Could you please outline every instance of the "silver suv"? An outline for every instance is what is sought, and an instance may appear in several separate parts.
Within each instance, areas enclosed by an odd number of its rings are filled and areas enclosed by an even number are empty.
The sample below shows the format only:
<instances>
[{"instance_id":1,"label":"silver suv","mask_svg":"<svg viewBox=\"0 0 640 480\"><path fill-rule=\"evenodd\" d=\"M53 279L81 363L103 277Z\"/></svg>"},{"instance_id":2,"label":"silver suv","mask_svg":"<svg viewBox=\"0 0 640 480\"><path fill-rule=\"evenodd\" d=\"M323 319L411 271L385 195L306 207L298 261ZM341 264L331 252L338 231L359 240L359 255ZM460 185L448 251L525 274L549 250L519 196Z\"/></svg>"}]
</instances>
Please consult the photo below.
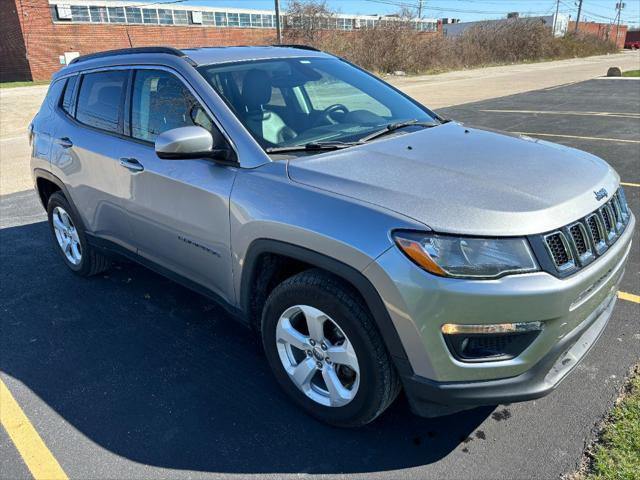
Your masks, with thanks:
<instances>
[{"instance_id":1,"label":"silver suv","mask_svg":"<svg viewBox=\"0 0 640 480\"><path fill-rule=\"evenodd\" d=\"M342 59L304 46L206 48L185 50L157 47L112 51L80 57L54 75L49 92L30 129L34 183L47 213L54 241L64 263L77 275L90 276L109 268L112 253L127 256L220 302L231 314L257 330L277 382L293 401L317 419L339 426L361 426L381 415L403 388L415 413L431 417L477 406L534 399L551 392L585 355L604 329L611 314L629 250L635 221L613 168L588 153L531 138L494 133L446 120L381 80Z\"/></svg>"}]
</instances>

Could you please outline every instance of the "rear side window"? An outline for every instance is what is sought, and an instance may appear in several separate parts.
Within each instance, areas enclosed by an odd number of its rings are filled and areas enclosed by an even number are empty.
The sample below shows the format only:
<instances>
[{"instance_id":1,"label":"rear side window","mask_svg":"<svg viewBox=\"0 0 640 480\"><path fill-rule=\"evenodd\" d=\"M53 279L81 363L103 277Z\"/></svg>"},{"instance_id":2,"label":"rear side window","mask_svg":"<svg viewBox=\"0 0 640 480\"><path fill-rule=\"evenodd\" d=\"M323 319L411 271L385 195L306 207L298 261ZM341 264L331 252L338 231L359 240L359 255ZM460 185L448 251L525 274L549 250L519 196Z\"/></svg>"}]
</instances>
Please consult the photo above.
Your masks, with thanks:
<instances>
[{"instance_id":1,"label":"rear side window","mask_svg":"<svg viewBox=\"0 0 640 480\"><path fill-rule=\"evenodd\" d=\"M67 79L65 87L64 94L62 101L62 109L66 112L71 115L72 113L71 109L72 107L74 89L77 82L78 76L74 76Z\"/></svg>"},{"instance_id":2,"label":"rear side window","mask_svg":"<svg viewBox=\"0 0 640 480\"><path fill-rule=\"evenodd\" d=\"M51 84L48 90L45 103L50 109L54 110L58 104L65 82L64 80L59 80Z\"/></svg>"},{"instance_id":3,"label":"rear side window","mask_svg":"<svg viewBox=\"0 0 640 480\"><path fill-rule=\"evenodd\" d=\"M128 76L128 71L121 70L119 71L109 71L87 74L83 75L77 102L76 119L83 124L111 132L120 132L122 116L122 101Z\"/></svg>"}]
</instances>

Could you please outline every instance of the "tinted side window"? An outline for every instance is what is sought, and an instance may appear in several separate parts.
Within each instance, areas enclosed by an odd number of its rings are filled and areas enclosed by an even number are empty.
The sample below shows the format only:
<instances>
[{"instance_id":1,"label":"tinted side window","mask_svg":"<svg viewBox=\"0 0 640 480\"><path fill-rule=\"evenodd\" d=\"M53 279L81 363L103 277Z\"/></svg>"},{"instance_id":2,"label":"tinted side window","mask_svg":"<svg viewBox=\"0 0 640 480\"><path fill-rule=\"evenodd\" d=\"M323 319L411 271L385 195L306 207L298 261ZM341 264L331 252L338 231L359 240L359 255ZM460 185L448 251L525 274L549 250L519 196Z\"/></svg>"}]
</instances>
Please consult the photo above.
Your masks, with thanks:
<instances>
[{"instance_id":1,"label":"tinted side window","mask_svg":"<svg viewBox=\"0 0 640 480\"><path fill-rule=\"evenodd\" d=\"M71 115L72 113L71 109L72 105L73 97L73 93L77 82L78 76L74 76L67 79L65 87L64 95L62 101L62 106L61 104L63 110Z\"/></svg>"},{"instance_id":2,"label":"tinted side window","mask_svg":"<svg viewBox=\"0 0 640 480\"><path fill-rule=\"evenodd\" d=\"M128 75L128 71L107 71L83 75L77 102L77 110L76 117L78 121L90 126L112 132L119 132L120 122L122 115L122 100Z\"/></svg>"},{"instance_id":3,"label":"tinted side window","mask_svg":"<svg viewBox=\"0 0 640 480\"><path fill-rule=\"evenodd\" d=\"M167 72L159 70L138 70L135 75L131 107L131 119L132 137L139 139L153 142L160 133L174 128L198 125L212 132L213 123L199 103L184 84L175 76Z\"/></svg>"}]
</instances>

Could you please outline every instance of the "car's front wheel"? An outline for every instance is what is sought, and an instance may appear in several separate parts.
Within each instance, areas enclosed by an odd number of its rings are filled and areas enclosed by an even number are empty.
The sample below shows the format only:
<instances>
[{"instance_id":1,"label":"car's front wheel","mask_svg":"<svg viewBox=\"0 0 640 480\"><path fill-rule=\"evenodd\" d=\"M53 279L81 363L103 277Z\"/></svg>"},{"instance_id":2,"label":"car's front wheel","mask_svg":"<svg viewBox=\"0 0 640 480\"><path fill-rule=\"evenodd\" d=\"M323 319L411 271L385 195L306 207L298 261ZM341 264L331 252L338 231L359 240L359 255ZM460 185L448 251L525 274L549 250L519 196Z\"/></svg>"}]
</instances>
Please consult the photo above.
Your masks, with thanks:
<instances>
[{"instance_id":1,"label":"car's front wheel","mask_svg":"<svg viewBox=\"0 0 640 480\"><path fill-rule=\"evenodd\" d=\"M262 317L262 340L268 361L280 385L293 400L311 415L322 421L336 426L349 427L362 426L372 421L392 403L399 391L399 382L390 357L367 309L357 294L340 280L320 270L309 270L291 277L274 289L267 300Z\"/></svg>"}]
</instances>

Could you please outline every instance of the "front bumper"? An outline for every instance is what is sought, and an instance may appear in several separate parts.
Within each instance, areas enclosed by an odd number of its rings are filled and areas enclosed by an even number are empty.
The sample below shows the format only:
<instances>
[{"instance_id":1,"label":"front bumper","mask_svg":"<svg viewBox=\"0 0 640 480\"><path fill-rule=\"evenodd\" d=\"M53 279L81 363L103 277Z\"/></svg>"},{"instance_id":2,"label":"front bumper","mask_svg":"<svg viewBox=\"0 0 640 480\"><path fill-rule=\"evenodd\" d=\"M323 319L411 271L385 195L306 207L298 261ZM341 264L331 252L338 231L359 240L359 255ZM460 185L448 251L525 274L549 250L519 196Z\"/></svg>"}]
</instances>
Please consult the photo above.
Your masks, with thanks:
<instances>
[{"instance_id":1,"label":"front bumper","mask_svg":"<svg viewBox=\"0 0 640 480\"><path fill-rule=\"evenodd\" d=\"M476 281L436 277L417 268L395 248L390 249L364 271L381 295L405 349L406 358L394 358L413 409L421 415L443 414L433 405L442 405L445 414L452 407L457 410L475 406L527 400L545 395L555 388L590 349L604 329L615 303L616 293L630 249L635 222L632 216L623 234L604 256L570 277L559 279L544 272L504 277L500 279ZM459 361L451 354L440 331L442 324L486 324L524 322L543 321L544 327L539 336L518 356L509 360L471 363Z\"/></svg>"},{"instance_id":2,"label":"front bumper","mask_svg":"<svg viewBox=\"0 0 640 480\"><path fill-rule=\"evenodd\" d=\"M403 377L403 384L413 410L417 415L426 416L440 415L483 405L495 405L501 403L511 403L539 398L553 391L589 351L603 332L611 315L617 298L614 291L605 300L600 308L569 334L563 338L535 365L525 372L515 377L477 382L436 382L414 375Z\"/></svg>"}]
</instances>

